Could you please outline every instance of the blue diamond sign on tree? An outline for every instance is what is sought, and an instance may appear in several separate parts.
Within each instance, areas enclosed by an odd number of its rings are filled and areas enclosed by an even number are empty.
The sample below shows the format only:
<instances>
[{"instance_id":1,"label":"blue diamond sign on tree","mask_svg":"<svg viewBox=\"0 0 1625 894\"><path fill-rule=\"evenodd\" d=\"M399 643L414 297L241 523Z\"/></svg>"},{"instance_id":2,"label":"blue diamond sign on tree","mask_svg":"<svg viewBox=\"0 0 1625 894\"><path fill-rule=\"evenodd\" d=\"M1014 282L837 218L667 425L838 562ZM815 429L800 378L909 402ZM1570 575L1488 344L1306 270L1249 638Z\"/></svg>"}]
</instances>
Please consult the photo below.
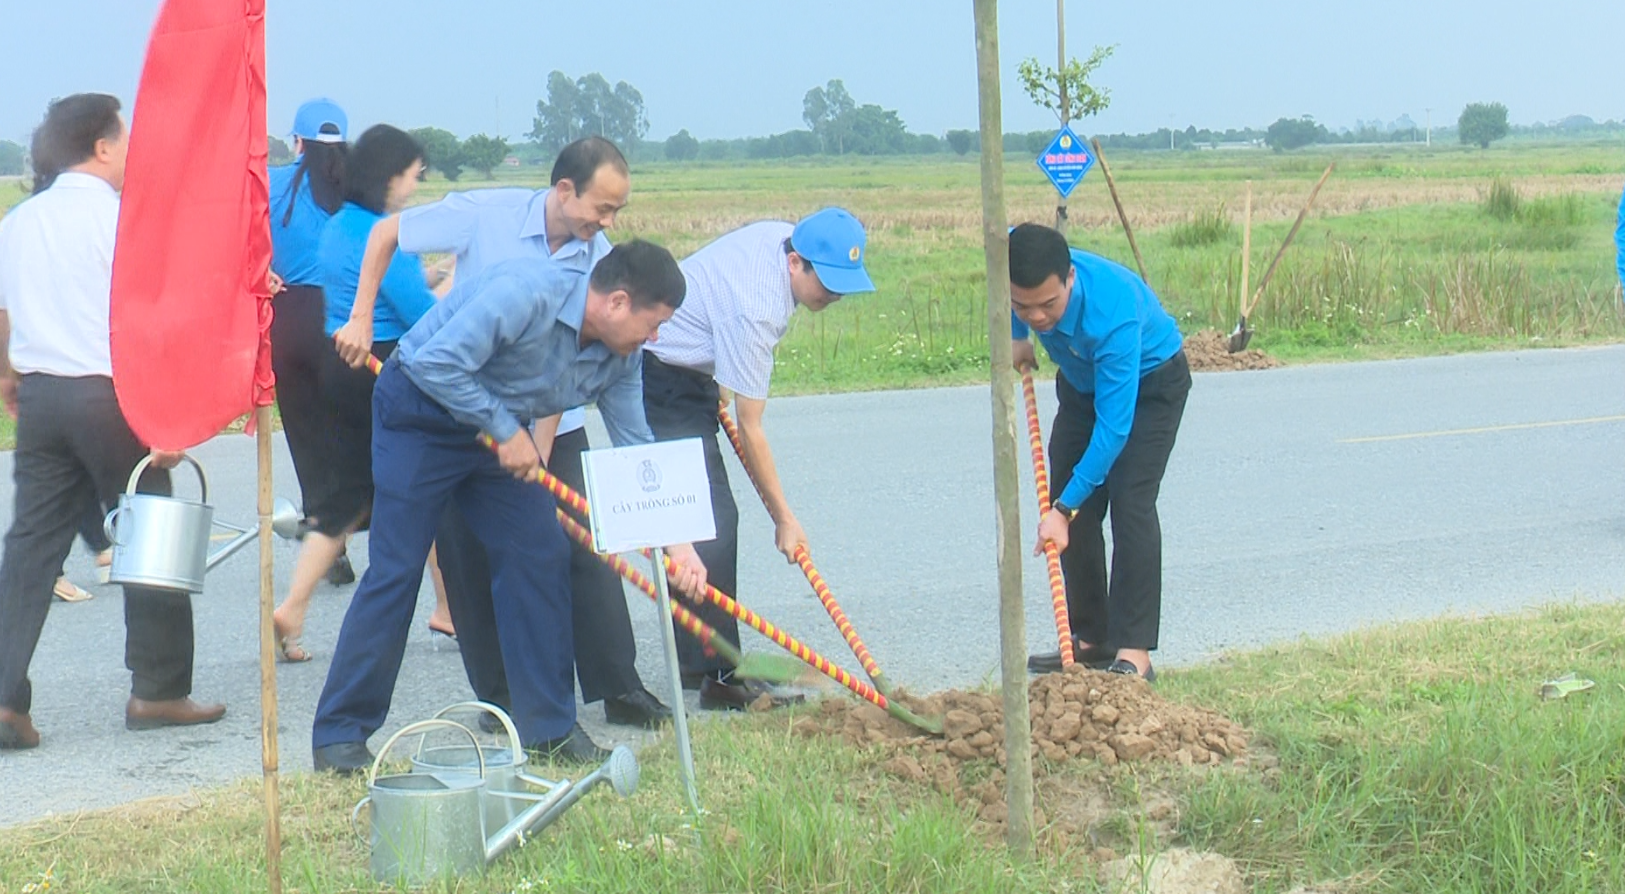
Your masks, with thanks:
<instances>
[{"instance_id":1,"label":"blue diamond sign on tree","mask_svg":"<svg viewBox=\"0 0 1625 894\"><path fill-rule=\"evenodd\" d=\"M1068 197L1075 187L1095 164L1095 158L1082 141L1068 126L1063 126L1049 146L1037 159L1037 165L1049 179L1063 198Z\"/></svg>"}]
</instances>

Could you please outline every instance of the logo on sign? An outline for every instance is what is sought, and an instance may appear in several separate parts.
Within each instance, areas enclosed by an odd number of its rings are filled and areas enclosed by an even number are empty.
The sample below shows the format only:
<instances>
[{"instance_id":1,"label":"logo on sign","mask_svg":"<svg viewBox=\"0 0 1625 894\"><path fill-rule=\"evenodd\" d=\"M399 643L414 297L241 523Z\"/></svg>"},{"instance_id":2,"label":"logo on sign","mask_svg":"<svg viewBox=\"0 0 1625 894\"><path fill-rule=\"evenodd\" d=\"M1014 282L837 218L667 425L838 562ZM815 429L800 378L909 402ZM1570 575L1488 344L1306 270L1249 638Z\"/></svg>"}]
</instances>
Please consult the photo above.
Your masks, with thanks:
<instances>
[{"instance_id":1,"label":"logo on sign","mask_svg":"<svg viewBox=\"0 0 1625 894\"><path fill-rule=\"evenodd\" d=\"M661 486L662 478L659 468L653 461L645 459L640 465L638 471L638 481L641 488L645 493L652 493L659 490Z\"/></svg>"},{"instance_id":2,"label":"logo on sign","mask_svg":"<svg viewBox=\"0 0 1625 894\"><path fill-rule=\"evenodd\" d=\"M1073 143L1071 136L1064 133L1059 137L1059 144L1062 149L1070 149Z\"/></svg>"}]
</instances>

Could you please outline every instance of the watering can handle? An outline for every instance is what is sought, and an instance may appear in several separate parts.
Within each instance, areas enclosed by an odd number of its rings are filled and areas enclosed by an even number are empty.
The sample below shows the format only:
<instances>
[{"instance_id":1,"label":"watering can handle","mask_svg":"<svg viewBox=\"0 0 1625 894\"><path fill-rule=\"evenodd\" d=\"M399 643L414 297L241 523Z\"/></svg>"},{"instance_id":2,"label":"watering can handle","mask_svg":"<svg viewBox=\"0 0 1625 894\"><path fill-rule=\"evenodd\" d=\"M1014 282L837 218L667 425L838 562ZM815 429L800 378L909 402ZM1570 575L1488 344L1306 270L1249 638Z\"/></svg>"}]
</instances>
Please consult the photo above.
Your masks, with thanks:
<instances>
[{"instance_id":1,"label":"watering can handle","mask_svg":"<svg viewBox=\"0 0 1625 894\"><path fill-rule=\"evenodd\" d=\"M370 840L368 836L363 834L358 824L358 821L361 809L371 803L372 799L370 795L362 798L354 807L350 818L350 823L352 831L362 843L370 845Z\"/></svg>"},{"instance_id":2,"label":"watering can handle","mask_svg":"<svg viewBox=\"0 0 1625 894\"><path fill-rule=\"evenodd\" d=\"M486 775L485 761L476 737L468 728L453 721L441 719L430 719L410 724L398 731L388 739L375 758L368 777L369 787L374 784L385 757L398 740L408 735L426 732L431 729L444 728L458 730L468 737L473 746L480 767L480 779L484 779Z\"/></svg>"},{"instance_id":3,"label":"watering can handle","mask_svg":"<svg viewBox=\"0 0 1625 894\"><path fill-rule=\"evenodd\" d=\"M126 494L133 495L137 493L137 486L141 475L152 462L155 457L150 453L139 461L132 471L127 483ZM183 453L181 459L192 466L198 475L201 491L199 503L208 504L208 484L204 470L200 463L188 454Z\"/></svg>"},{"instance_id":4,"label":"watering can handle","mask_svg":"<svg viewBox=\"0 0 1625 894\"><path fill-rule=\"evenodd\" d=\"M116 546L124 546L125 542L118 535L119 527L116 521L122 514L128 511L128 507L121 504L113 509L104 519L103 530L109 542Z\"/></svg>"},{"instance_id":5,"label":"watering can handle","mask_svg":"<svg viewBox=\"0 0 1625 894\"><path fill-rule=\"evenodd\" d=\"M495 716L501 723L507 735L509 747L513 755L513 766L522 766L526 762L525 753L521 745L519 735L508 714L499 707L483 701L468 701L451 705L435 714L433 719L441 719L453 712L462 710L481 711ZM422 740L420 739L418 754L421 756Z\"/></svg>"}]
</instances>

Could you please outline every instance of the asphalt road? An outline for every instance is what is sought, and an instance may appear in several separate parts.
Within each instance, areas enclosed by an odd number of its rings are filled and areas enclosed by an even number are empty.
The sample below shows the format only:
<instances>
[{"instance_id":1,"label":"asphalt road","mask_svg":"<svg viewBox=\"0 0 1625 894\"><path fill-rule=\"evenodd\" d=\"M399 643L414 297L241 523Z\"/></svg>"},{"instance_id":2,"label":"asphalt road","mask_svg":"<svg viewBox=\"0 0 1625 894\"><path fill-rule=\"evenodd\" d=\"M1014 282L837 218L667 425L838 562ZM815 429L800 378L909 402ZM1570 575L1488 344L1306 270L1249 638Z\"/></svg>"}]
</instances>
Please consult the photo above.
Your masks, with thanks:
<instances>
[{"instance_id":1,"label":"asphalt road","mask_svg":"<svg viewBox=\"0 0 1625 894\"><path fill-rule=\"evenodd\" d=\"M1161 667L1201 661L1227 650L1443 613L1501 612L1556 600L1614 598L1625 579L1625 483L1618 444L1625 436L1625 346L1596 349L1524 352L1198 375L1162 494L1166 572ZM989 401L985 387L775 399L767 421L788 494L810 534L814 559L891 680L917 690L978 685L997 676L997 633ZM37 751L0 753L0 825L260 774L255 562L249 549L211 572L208 592L197 597L196 697L229 704L226 720L204 728L130 733L121 725L129 678L122 664L122 608L116 588L100 587L90 603L55 604L34 662L34 719L45 740ZM772 550L769 520L736 466L735 490L742 508L744 601L827 655L858 669L799 573ZM349 591L319 590L304 636L317 661L279 668L282 766L287 773L309 768L309 724ZM434 647L423 623L433 599L425 586L387 732L469 695L455 651ZM218 517L246 524L253 516L254 449L250 438L218 438L195 452L208 468ZM667 692L651 602L633 596L640 666L652 690ZM1029 642L1047 649L1054 635L1042 562L1025 565ZM582 718L602 741L626 738L593 707ZM291 468L279 444L278 491L293 497ZM278 543L275 573L285 583L295 547ZM0 456L0 506L10 506L10 459ZM69 574L88 581L90 558L77 546ZM1034 523L1030 478L1024 468L1025 520ZM1047 429L1053 389L1040 385ZM364 539L352 549L358 568L365 565ZM773 648L747 632L747 649Z\"/></svg>"}]
</instances>

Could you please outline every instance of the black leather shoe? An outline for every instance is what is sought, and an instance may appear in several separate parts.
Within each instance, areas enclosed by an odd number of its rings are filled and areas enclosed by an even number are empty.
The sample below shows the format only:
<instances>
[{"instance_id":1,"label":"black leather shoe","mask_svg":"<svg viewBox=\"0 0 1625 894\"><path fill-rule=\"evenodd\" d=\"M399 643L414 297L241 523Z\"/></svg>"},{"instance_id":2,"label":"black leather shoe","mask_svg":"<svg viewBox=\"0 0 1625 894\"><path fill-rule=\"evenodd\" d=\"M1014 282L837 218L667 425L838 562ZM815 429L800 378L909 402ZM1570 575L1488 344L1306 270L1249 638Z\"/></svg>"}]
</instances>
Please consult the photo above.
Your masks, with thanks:
<instances>
[{"instance_id":1,"label":"black leather shoe","mask_svg":"<svg viewBox=\"0 0 1625 894\"><path fill-rule=\"evenodd\" d=\"M1109 673L1123 675L1141 676L1148 683L1155 682L1156 673L1153 667L1148 667L1146 671L1142 676L1134 663L1125 659L1118 659L1111 663L1105 670Z\"/></svg>"},{"instance_id":2,"label":"black leather shoe","mask_svg":"<svg viewBox=\"0 0 1625 894\"><path fill-rule=\"evenodd\" d=\"M631 692L604 700L605 718L609 723L644 727L650 729L654 729L669 721L672 716L671 710L645 689L641 687Z\"/></svg>"},{"instance_id":3,"label":"black leather shoe","mask_svg":"<svg viewBox=\"0 0 1625 894\"><path fill-rule=\"evenodd\" d=\"M333 586L344 586L355 583L357 577L346 551L336 559L326 574L326 581Z\"/></svg>"},{"instance_id":4,"label":"black leather shoe","mask_svg":"<svg viewBox=\"0 0 1625 894\"><path fill-rule=\"evenodd\" d=\"M1106 669L1115 659L1115 653L1097 645L1083 645L1075 636L1073 642L1074 660L1094 669ZM1062 671L1061 655L1058 649L1056 651L1031 655L1027 661L1028 672L1039 674L1058 673Z\"/></svg>"},{"instance_id":5,"label":"black leather shoe","mask_svg":"<svg viewBox=\"0 0 1625 894\"><path fill-rule=\"evenodd\" d=\"M804 701L806 697L799 695L783 695L774 691L772 687L754 680L733 680L726 683L709 677L701 684L699 703L702 709L715 710L743 711L764 694L770 696L774 708L782 707Z\"/></svg>"},{"instance_id":6,"label":"black leather shoe","mask_svg":"<svg viewBox=\"0 0 1625 894\"><path fill-rule=\"evenodd\" d=\"M356 775L366 771L373 764L374 756L363 742L349 742L330 745L315 749L313 753L314 768L317 772L330 771L343 776Z\"/></svg>"},{"instance_id":7,"label":"black leather shoe","mask_svg":"<svg viewBox=\"0 0 1625 894\"><path fill-rule=\"evenodd\" d=\"M565 737L546 741L535 745L527 746L527 750L543 761L579 763L601 763L610 757L611 752L597 745L580 725L576 723Z\"/></svg>"}]
</instances>

